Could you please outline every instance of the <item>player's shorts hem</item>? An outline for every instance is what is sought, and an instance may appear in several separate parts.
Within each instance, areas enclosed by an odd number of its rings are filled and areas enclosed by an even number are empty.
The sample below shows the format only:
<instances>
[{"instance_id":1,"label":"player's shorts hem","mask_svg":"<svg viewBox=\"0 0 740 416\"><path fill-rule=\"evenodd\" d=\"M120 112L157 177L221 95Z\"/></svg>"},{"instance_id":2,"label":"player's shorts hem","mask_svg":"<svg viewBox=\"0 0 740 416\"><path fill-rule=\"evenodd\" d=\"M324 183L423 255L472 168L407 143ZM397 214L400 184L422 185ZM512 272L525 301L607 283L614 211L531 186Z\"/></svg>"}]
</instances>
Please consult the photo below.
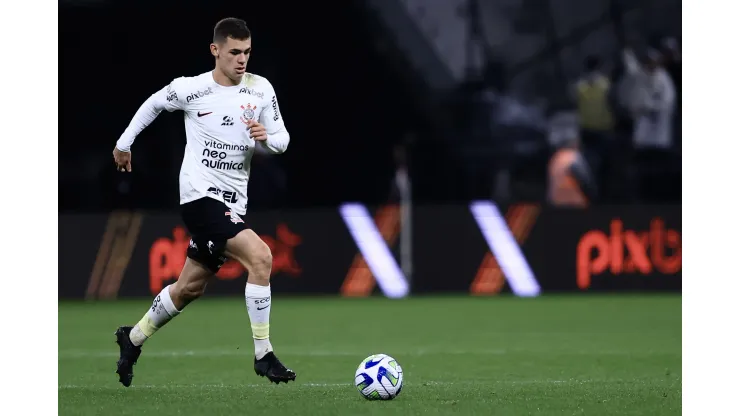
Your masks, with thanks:
<instances>
[{"instance_id":1,"label":"player's shorts hem","mask_svg":"<svg viewBox=\"0 0 740 416\"><path fill-rule=\"evenodd\" d=\"M214 273L218 271L227 259L225 255L226 242L247 228L246 224L239 214L234 214L232 210L221 201L214 198L204 196L193 201L181 205L181 211L183 222L191 235L191 239L187 252L188 257L203 264Z\"/></svg>"}]
</instances>

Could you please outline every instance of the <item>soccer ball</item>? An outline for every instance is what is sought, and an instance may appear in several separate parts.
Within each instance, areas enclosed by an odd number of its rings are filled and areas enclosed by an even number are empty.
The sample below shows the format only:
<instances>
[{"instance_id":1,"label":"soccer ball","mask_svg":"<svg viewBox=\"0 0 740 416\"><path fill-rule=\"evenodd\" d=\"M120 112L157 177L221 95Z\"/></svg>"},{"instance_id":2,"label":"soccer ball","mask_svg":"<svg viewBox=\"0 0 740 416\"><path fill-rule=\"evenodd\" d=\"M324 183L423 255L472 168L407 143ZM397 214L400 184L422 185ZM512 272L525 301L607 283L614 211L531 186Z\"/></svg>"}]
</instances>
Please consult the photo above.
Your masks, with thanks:
<instances>
[{"instance_id":1,"label":"soccer ball","mask_svg":"<svg viewBox=\"0 0 740 416\"><path fill-rule=\"evenodd\" d=\"M385 354L374 354L362 361L357 369L355 377L355 385L360 393L368 400L390 400L396 397L401 391L403 384L403 372L401 367L395 359Z\"/></svg>"}]
</instances>

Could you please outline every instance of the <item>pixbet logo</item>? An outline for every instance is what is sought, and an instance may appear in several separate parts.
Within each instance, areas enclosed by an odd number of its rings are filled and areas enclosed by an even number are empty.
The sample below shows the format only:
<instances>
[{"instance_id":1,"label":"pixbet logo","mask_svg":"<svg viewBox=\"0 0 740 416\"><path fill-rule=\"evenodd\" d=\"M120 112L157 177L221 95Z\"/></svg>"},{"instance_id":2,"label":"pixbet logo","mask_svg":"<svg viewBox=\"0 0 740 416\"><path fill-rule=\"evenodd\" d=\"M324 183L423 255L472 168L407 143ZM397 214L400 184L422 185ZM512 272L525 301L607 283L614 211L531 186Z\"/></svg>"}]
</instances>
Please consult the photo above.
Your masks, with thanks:
<instances>
[{"instance_id":1,"label":"pixbet logo","mask_svg":"<svg viewBox=\"0 0 740 416\"><path fill-rule=\"evenodd\" d=\"M208 95L212 94L212 90L210 86L207 90L203 91L198 91L190 95L185 99L188 103Z\"/></svg>"},{"instance_id":2,"label":"pixbet logo","mask_svg":"<svg viewBox=\"0 0 740 416\"><path fill-rule=\"evenodd\" d=\"M665 275L671 275L677 273L681 268L682 260L680 232L670 229L666 229L664 221L660 218L653 218L650 224L649 231L640 231L625 229L622 219L613 219L610 224L610 236L599 230L593 230L583 235L578 244L576 256L577 284L580 289L588 289L591 285L593 276L599 275L608 271L613 275L631 274L638 273L646 275L656 272Z\"/></svg>"},{"instance_id":3,"label":"pixbet logo","mask_svg":"<svg viewBox=\"0 0 740 416\"><path fill-rule=\"evenodd\" d=\"M262 98L264 97L264 93L262 92L257 91L253 89L247 88L241 88L239 92L240 94L243 93L244 93Z\"/></svg>"}]
</instances>

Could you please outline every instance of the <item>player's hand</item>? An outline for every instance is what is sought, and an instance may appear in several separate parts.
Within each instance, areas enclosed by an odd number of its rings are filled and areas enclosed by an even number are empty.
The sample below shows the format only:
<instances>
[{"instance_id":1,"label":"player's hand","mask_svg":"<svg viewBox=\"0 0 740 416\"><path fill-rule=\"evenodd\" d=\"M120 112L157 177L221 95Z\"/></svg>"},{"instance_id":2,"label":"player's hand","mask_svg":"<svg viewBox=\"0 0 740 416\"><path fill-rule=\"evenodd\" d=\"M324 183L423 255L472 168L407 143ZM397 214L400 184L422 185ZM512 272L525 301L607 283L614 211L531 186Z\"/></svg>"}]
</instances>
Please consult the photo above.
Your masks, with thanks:
<instances>
[{"instance_id":1,"label":"player's hand","mask_svg":"<svg viewBox=\"0 0 740 416\"><path fill-rule=\"evenodd\" d=\"M113 155L117 170L123 172L132 172L131 163L131 152L125 152L121 151L116 147L114 147Z\"/></svg>"},{"instance_id":2,"label":"player's hand","mask_svg":"<svg viewBox=\"0 0 740 416\"><path fill-rule=\"evenodd\" d=\"M250 137L256 141L263 141L267 140L267 135L265 127L260 123L252 119L250 119L247 124L247 126L250 130Z\"/></svg>"}]
</instances>

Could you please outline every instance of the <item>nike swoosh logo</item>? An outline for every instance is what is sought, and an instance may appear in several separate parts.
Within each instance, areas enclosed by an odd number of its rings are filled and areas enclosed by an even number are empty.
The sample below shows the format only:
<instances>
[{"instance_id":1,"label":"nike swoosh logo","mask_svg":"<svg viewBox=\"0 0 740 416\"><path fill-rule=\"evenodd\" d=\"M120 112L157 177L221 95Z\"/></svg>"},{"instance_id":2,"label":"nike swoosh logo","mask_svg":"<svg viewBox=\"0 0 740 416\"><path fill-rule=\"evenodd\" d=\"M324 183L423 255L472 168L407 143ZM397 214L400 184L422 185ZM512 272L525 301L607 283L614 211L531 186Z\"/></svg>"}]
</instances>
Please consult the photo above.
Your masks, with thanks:
<instances>
[{"instance_id":1,"label":"nike swoosh logo","mask_svg":"<svg viewBox=\"0 0 740 416\"><path fill-rule=\"evenodd\" d=\"M373 361L371 360L365 364L365 369L368 369L376 365L382 361L382 360Z\"/></svg>"},{"instance_id":2,"label":"nike swoosh logo","mask_svg":"<svg viewBox=\"0 0 740 416\"><path fill-rule=\"evenodd\" d=\"M262 310L267 308L267 306L261 308L259 307L257 307L257 310Z\"/></svg>"},{"instance_id":3,"label":"nike swoosh logo","mask_svg":"<svg viewBox=\"0 0 740 416\"><path fill-rule=\"evenodd\" d=\"M204 113L199 112L197 113L198 117L202 117L207 115L212 114L212 112L208 112Z\"/></svg>"}]
</instances>

